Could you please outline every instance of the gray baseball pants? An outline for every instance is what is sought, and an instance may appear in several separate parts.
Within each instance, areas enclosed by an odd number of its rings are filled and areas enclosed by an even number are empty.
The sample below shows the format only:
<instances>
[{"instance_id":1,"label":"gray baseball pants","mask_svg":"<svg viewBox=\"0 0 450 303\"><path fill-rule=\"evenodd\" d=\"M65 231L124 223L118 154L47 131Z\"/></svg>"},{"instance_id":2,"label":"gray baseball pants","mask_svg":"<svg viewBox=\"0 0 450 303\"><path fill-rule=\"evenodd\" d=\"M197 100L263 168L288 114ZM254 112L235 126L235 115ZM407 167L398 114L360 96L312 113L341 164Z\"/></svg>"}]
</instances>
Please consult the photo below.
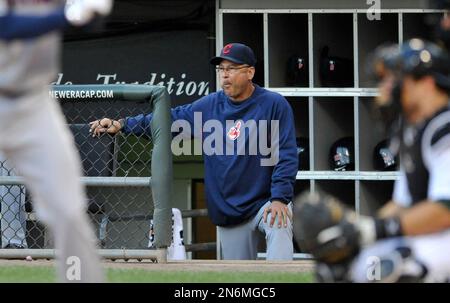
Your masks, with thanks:
<instances>
[{"instance_id":1,"label":"gray baseball pants","mask_svg":"<svg viewBox=\"0 0 450 303\"><path fill-rule=\"evenodd\" d=\"M293 260L293 236L292 223L289 219L287 227L278 228L278 217L271 228L269 224L271 217L271 212L267 217L267 224L263 220L264 209L272 203L269 201L261 207L256 216L246 222L230 227L218 227L222 259L227 260L253 260L257 259L257 252L259 239L263 236L265 237L267 250L266 253L266 260ZM292 203L288 203L288 207L292 214Z\"/></svg>"}]
</instances>

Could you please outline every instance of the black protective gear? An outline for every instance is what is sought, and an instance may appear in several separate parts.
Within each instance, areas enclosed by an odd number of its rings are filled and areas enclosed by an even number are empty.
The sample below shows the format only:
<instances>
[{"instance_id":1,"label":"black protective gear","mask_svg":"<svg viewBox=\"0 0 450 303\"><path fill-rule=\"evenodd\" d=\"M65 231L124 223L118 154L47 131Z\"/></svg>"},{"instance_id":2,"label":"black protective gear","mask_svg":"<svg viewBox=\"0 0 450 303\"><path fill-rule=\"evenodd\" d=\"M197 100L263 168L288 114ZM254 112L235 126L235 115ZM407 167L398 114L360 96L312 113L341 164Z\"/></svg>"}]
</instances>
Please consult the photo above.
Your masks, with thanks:
<instances>
[{"instance_id":1,"label":"black protective gear","mask_svg":"<svg viewBox=\"0 0 450 303\"><path fill-rule=\"evenodd\" d=\"M294 237L299 247L304 251L313 255L316 260L327 264L338 264L345 263L356 255L359 251L359 232L354 223L356 219L355 213L347 209L335 198L331 196L314 193L306 193L296 198L294 206L294 217L293 221Z\"/></svg>"}]
</instances>

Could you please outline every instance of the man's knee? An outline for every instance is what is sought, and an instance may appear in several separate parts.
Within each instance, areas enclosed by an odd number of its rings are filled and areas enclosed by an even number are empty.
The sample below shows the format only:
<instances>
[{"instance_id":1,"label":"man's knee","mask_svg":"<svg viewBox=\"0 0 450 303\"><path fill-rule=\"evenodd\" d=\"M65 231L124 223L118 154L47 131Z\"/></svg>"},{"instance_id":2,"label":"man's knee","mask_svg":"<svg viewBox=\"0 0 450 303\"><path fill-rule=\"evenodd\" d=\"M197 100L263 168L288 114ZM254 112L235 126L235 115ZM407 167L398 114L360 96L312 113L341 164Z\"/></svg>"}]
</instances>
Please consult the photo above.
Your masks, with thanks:
<instances>
[{"instance_id":1,"label":"man's knee","mask_svg":"<svg viewBox=\"0 0 450 303\"><path fill-rule=\"evenodd\" d=\"M293 237L292 224L289 224L285 227L279 227L276 225L265 229L266 231L267 255L267 260L292 260L294 251L293 244Z\"/></svg>"},{"instance_id":2,"label":"man's knee","mask_svg":"<svg viewBox=\"0 0 450 303\"><path fill-rule=\"evenodd\" d=\"M274 239L275 240L279 240L283 239L283 240L292 242L293 240L293 231L292 224L289 222L286 226L282 225L280 228L278 225L274 224L272 227L268 226L265 229L266 239L270 241L270 240Z\"/></svg>"}]
</instances>

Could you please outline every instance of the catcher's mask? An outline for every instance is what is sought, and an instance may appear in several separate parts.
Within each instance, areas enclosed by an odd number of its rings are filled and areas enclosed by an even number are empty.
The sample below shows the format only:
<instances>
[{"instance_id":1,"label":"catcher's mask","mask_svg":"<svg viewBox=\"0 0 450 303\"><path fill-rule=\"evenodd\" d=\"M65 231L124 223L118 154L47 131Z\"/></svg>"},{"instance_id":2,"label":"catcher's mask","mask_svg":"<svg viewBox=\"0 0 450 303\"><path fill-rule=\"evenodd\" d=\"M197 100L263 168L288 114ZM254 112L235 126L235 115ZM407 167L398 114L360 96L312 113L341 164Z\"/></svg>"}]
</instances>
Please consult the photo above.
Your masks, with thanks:
<instances>
[{"instance_id":1,"label":"catcher's mask","mask_svg":"<svg viewBox=\"0 0 450 303\"><path fill-rule=\"evenodd\" d=\"M448 93L450 92L450 79L448 75L450 71L450 58L446 51L434 43L420 39L415 38L407 41L400 45L394 44L381 46L376 49L369 60L369 71L371 76L375 78L380 85L380 94L376 99L374 110L375 116L384 122L384 126L385 130L390 130L394 124L401 120L402 109L400 101L402 86L402 81L405 76L412 76L416 81L426 76L431 76L435 81L437 87Z\"/></svg>"},{"instance_id":2,"label":"catcher's mask","mask_svg":"<svg viewBox=\"0 0 450 303\"><path fill-rule=\"evenodd\" d=\"M359 245L357 244L359 237L358 231L354 228L353 224L356 219L355 213L346 208L343 203L333 196L326 194L317 192L313 193L309 192L305 192L295 198L293 210L293 230L294 238L299 247L305 252L313 255L316 261L323 262L330 264L343 264L352 259L359 252ZM328 239L330 235L336 236L337 234L342 235L337 237L337 241Z\"/></svg>"}]
</instances>

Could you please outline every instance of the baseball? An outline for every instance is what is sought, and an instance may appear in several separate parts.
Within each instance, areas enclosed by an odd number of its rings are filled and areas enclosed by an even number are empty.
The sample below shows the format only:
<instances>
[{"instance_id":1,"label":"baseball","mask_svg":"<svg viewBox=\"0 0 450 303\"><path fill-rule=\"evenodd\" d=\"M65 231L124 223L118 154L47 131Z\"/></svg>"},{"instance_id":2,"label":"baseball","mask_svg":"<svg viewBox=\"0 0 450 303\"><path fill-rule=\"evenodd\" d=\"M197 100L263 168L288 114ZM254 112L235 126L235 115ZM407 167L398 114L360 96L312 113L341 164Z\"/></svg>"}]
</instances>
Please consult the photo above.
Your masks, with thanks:
<instances>
[{"instance_id":1,"label":"baseball","mask_svg":"<svg viewBox=\"0 0 450 303\"><path fill-rule=\"evenodd\" d=\"M31 256L27 256L26 259L26 261L33 261L32 257Z\"/></svg>"}]
</instances>

